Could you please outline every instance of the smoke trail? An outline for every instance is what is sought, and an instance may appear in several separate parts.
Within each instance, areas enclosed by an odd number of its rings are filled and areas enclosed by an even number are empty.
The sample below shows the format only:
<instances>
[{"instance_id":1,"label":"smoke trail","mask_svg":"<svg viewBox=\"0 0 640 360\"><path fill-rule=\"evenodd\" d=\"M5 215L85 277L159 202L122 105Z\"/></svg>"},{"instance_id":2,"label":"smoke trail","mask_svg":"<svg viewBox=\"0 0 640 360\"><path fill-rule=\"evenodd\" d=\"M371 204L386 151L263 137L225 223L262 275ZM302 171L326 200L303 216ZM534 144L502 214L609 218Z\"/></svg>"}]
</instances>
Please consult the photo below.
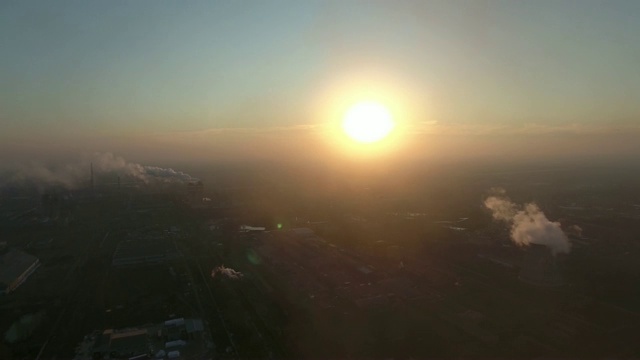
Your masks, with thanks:
<instances>
[{"instance_id":1,"label":"smoke trail","mask_svg":"<svg viewBox=\"0 0 640 360\"><path fill-rule=\"evenodd\" d=\"M211 276L213 279L217 275L225 276L231 279L237 280L243 278L244 275L242 273L230 268L228 268L223 265L215 268L211 271Z\"/></svg>"},{"instance_id":2,"label":"smoke trail","mask_svg":"<svg viewBox=\"0 0 640 360\"><path fill-rule=\"evenodd\" d=\"M177 171L171 168L164 168L152 166L144 166L144 170L146 175L158 179L167 179L171 181L191 182L198 180L187 174L181 171Z\"/></svg>"},{"instance_id":3,"label":"smoke trail","mask_svg":"<svg viewBox=\"0 0 640 360\"><path fill-rule=\"evenodd\" d=\"M567 229L567 230L569 233L581 238L582 236L583 229L580 226L576 225L572 225L572 226Z\"/></svg>"},{"instance_id":4,"label":"smoke trail","mask_svg":"<svg viewBox=\"0 0 640 360\"><path fill-rule=\"evenodd\" d=\"M488 197L484 203L485 207L491 210L494 219L507 222L511 224L511 239L517 244L521 246L526 246L533 243L548 246L553 254L562 253L567 253L571 250L571 245L566 235L562 230L559 222L551 222L535 203L528 203L521 207L514 203L504 196L504 191L502 194Z\"/></svg>"},{"instance_id":5,"label":"smoke trail","mask_svg":"<svg viewBox=\"0 0 640 360\"><path fill-rule=\"evenodd\" d=\"M8 184L27 184L41 186L60 186L68 188L76 188L87 184L89 177L89 166L93 163L94 173L99 174L109 173L143 182L147 184L152 183L188 182L198 180L188 174L169 168L164 168L153 166L147 166L127 161L123 158L110 153L97 153L92 156L76 162L54 167L33 163L18 169L9 177Z\"/></svg>"}]
</instances>

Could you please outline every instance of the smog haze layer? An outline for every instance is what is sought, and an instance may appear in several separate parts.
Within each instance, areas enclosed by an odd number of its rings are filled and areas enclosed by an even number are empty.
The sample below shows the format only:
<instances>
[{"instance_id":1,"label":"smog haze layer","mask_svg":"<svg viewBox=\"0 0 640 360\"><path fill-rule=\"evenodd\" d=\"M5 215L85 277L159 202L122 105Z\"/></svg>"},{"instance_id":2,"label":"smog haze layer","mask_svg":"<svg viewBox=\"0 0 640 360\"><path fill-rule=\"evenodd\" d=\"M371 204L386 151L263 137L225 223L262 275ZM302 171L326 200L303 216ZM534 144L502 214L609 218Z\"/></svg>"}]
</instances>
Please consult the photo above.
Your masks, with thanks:
<instances>
[{"instance_id":1,"label":"smog haze layer","mask_svg":"<svg viewBox=\"0 0 640 360\"><path fill-rule=\"evenodd\" d=\"M0 335L0 359L263 359L634 358L640 354L640 241L640 1L356 0L188 1L32 1L0 1Z\"/></svg>"},{"instance_id":2,"label":"smog haze layer","mask_svg":"<svg viewBox=\"0 0 640 360\"><path fill-rule=\"evenodd\" d=\"M285 2L281 4L211 3L169 4L142 2L114 4L35 2L2 4L0 31L6 35L0 41L6 55L2 57L0 155L4 167L31 161L43 162L110 152L137 163L171 166L179 162L207 163L261 160L331 162L368 158L381 162L481 160L637 160L640 156L638 137L640 79L635 67L640 50L637 40L639 4L632 1L613 1L602 7L595 2L513 2L480 1L472 4L436 1L384 3ZM393 146L373 150L345 144L339 125L350 106L361 101L374 101L389 109L396 124Z\"/></svg>"}]
</instances>

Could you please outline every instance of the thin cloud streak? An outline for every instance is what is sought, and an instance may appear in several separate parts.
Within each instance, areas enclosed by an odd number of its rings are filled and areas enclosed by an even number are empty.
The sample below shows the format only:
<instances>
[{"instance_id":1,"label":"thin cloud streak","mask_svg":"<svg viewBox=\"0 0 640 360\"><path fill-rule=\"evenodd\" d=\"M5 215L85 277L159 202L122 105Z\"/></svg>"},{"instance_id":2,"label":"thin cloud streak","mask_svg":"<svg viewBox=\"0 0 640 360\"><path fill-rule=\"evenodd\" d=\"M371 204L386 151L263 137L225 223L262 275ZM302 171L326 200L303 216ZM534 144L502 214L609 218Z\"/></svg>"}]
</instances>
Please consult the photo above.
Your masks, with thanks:
<instances>
[{"instance_id":1,"label":"thin cloud streak","mask_svg":"<svg viewBox=\"0 0 640 360\"><path fill-rule=\"evenodd\" d=\"M619 125L581 124L576 123L556 125L537 124L533 123L521 125L499 125L477 124L444 124L436 121L419 123L412 127L411 132L415 134L456 135L483 136L518 135L610 135L636 133L640 134L640 125L626 124Z\"/></svg>"},{"instance_id":2,"label":"thin cloud streak","mask_svg":"<svg viewBox=\"0 0 640 360\"><path fill-rule=\"evenodd\" d=\"M398 129L404 136L400 146L393 156L402 160L453 159L491 159L498 160L560 158L566 159L596 157L613 159L619 157L640 157L640 146L634 139L640 138L640 126L626 124L614 126L575 124L567 124L554 126L541 124L529 124L521 126L497 125L448 124L434 121L424 121L411 124L399 124ZM217 128L186 132L153 134L149 139L166 147L178 147L186 151L190 149L214 158L263 159L304 159L311 160L321 157L341 156L342 149L336 147L339 129L332 123L319 123L280 127L261 128L257 127Z\"/></svg>"},{"instance_id":3,"label":"thin cloud streak","mask_svg":"<svg viewBox=\"0 0 640 360\"><path fill-rule=\"evenodd\" d=\"M636 133L640 134L640 125L628 124L615 125L585 124L574 123L557 125L551 125L531 123L522 125L459 124L448 124L433 120L411 123L406 125L403 131L410 134L459 135L480 136L493 135L497 136L502 135L610 135ZM166 136L177 137L203 137L217 135L262 135L266 134L285 135L296 133L322 133L330 130L330 125L326 123L307 124L273 127L238 127L210 128L201 130L172 132L157 132L147 135L151 137L162 137Z\"/></svg>"},{"instance_id":4,"label":"thin cloud streak","mask_svg":"<svg viewBox=\"0 0 640 360\"><path fill-rule=\"evenodd\" d=\"M158 138L168 137L175 138L203 138L220 135L227 136L238 136L245 137L250 136L273 135L288 135L304 133L320 133L326 131L329 127L325 124L305 124L301 125L286 126L274 127L236 127L212 128L190 131L153 132L147 135L143 135L143 137Z\"/></svg>"},{"instance_id":5,"label":"thin cloud streak","mask_svg":"<svg viewBox=\"0 0 640 360\"><path fill-rule=\"evenodd\" d=\"M11 164L17 165L34 159L45 161L49 158L63 159L76 153L113 152L147 163L175 164L187 160L200 162L244 160L276 160L332 161L346 155L349 150L339 146L339 124L326 122L273 127L237 127L213 128L190 131L160 131L144 133L106 134L99 136L75 136L71 137L39 135L27 141L4 141L0 146L1 167ZM449 124L437 121L423 121L410 123L399 123L397 129L403 136L397 151L388 155L398 160L456 159L499 160L558 158L571 159L581 158L618 159L640 159L640 125L628 124L605 125L581 124L547 125L543 124L501 125Z\"/></svg>"}]
</instances>

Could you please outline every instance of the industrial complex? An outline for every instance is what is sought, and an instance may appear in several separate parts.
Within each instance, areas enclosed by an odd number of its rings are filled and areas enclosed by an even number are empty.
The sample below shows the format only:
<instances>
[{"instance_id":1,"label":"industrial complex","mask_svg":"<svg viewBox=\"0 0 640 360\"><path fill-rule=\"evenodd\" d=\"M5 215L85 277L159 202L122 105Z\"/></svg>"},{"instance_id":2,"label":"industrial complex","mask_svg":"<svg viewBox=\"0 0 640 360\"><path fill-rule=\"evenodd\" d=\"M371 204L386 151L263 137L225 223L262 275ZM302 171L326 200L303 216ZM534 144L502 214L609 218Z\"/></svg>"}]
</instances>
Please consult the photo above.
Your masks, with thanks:
<instances>
[{"instance_id":1,"label":"industrial complex","mask_svg":"<svg viewBox=\"0 0 640 360\"><path fill-rule=\"evenodd\" d=\"M136 359L149 358L162 359L199 358L211 351L214 345L209 334L205 332L203 320L199 319L193 319L175 318L159 324L123 329L109 329L94 332L85 336L83 342L78 345L75 360L89 360L97 358L121 358Z\"/></svg>"},{"instance_id":2,"label":"industrial complex","mask_svg":"<svg viewBox=\"0 0 640 360\"><path fill-rule=\"evenodd\" d=\"M150 359L324 358L545 357L637 354L638 346L632 338L640 324L640 310L611 278L618 275L622 286L635 283L630 271L614 272L607 269L634 266L627 256L638 249L620 232L614 246L605 229L606 209L561 205L570 200L558 196L557 203L540 196L540 207L513 205L520 214L500 221L474 199L459 202L468 205L443 210L436 205L415 211L381 206L385 200L374 200L364 191L353 196L354 207L337 210L335 204L308 197L301 200L287 192L264 186L244 190L237 187L207 189L202 181L155 187L123 180L105 186L96 175L80 190L51 190L48 194L26 193L4 195L0 208L3 240L0 255L1 309L5 315L0 322L4 336L0 358ZM621 206L622 218L637 219L637 209ZM366 201L369 211L353 211ZM519 228L540 222L542 228Z\"/></svg>"}]
</instances>

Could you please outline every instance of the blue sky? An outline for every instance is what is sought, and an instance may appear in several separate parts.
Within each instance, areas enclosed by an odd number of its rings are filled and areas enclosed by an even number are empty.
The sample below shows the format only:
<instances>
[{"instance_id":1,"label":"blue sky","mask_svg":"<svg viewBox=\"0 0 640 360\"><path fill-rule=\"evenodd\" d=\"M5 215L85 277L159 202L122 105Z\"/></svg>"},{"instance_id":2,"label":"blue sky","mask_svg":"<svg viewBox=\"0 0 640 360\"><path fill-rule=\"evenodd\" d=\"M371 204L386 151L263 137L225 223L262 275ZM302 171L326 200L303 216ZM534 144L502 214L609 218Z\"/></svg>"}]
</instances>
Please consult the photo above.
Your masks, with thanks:
<instances>
[{"instance_id":1,"label":"blue sky","mask_svg":"<svg viewBox=\"0 0 640 360\"><path fill-rule=\"evenodd\" d=\"M4 139L56 136L67 137L205 131L218 128L272 128L322 123L317 101L331 85L356 73L374 74L366 86L385 88L385 79L392 79L410 99L410 122L473 127L546 125L562 127L568 124L590 126L635 125L640 115L640 20L640 1L426 1L369 1L6 1L0 4L0 113Z\"/></svg>"}]
</instances>

